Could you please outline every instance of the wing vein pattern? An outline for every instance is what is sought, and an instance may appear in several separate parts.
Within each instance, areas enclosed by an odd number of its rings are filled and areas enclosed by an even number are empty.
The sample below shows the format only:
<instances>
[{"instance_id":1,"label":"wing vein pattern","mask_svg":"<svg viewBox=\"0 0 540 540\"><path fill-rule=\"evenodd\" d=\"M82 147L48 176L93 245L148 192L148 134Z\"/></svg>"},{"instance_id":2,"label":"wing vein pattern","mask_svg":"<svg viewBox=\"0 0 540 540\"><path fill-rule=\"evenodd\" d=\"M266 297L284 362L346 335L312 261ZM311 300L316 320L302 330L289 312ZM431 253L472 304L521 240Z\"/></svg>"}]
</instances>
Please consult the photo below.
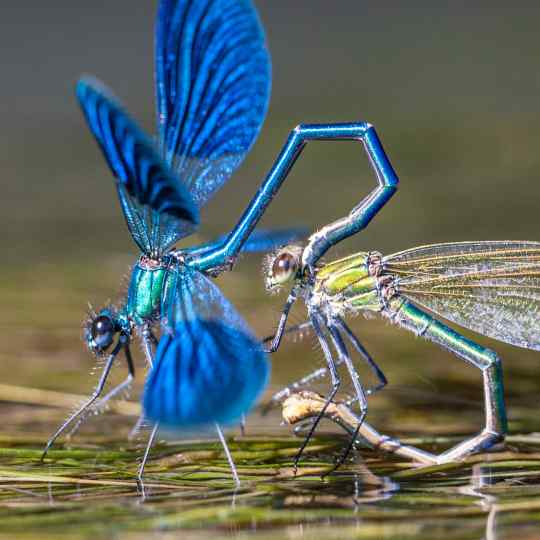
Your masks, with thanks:
<instances>
[{"instance_id":1,"label":"wing vein pattern","mask_svg":"<svg viewBox=\"0 0 540 540\"><path fill-rule=\"evenodd\" d=\"M396 292L417 304L455 323L485 335L517 346L540 350L540 242L518 241L486 241L439 244L415 248L384 257L383 262L385 271L395 276Z\"/></svg>"}]
</instances>

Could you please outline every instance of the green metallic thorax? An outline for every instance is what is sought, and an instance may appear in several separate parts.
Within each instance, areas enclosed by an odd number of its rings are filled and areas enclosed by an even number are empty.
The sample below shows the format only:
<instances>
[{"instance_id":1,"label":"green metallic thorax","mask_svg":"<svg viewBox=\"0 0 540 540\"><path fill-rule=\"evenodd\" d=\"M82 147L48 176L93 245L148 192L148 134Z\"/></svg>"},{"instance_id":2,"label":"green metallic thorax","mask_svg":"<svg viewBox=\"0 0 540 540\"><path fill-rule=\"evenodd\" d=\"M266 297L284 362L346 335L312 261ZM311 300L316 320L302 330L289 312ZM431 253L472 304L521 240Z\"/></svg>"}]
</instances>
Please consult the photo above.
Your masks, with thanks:
<instances>
[{"instance_id":1,"label":"green metallic thorax","mask_svg":"<svg viewBox=\"0 0 540 540\"><path fill-rule=\"evenodd\" d=\"M169 273L167 268L151 261L142 258L133 269L128 293L127 314L137 325L160 315L161 303L167 277Z\"/></svg>"},{"instance_id":2,"label":"green metallic thorax","mask_svg":"<svg viewBox=\"0 0 540 540\"><path fill-rule=\"evenodd\" d=\"M317 270L314 292L327 297L330 302L340 302L346 309L379 311L383 308L378 288L378 277L372 274L370 266L371 254L366 252L362 252L330 263Z\"/></svg>"}]
</instances>

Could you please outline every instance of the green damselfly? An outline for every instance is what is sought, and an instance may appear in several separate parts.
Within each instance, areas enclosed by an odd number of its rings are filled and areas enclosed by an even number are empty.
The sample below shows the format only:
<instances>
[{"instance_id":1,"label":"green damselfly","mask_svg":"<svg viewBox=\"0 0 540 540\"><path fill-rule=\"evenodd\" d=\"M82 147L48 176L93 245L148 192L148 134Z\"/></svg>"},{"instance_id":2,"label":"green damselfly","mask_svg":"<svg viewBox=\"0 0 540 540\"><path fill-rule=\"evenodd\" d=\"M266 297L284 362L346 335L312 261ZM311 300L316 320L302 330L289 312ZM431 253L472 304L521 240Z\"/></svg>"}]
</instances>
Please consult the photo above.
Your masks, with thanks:
<instances>
[{"instance_id":1,"label":"green damselfly","mask_svg":"<svg viewBox=\"0 0 540 540\"><path fill-rule=\"evenodd\" d=\"M507 428L501 361L496 353L468 339L439 320L437 316L484 335L523 348L540 350L540 242L524 241L482 241L428 245L385 256L377 252L362 252L331 262L307 266L303 262L311 242L305 248L297 245L286 246L267 259L266 289L275 290L291 284L291 291L270 350L277 350L284 332L289 311L296 298L304 298L310 321L291 330L311 325L316 333L329 367L320 369L274 395L273 401L277 402L329 372L332 379L332 389L320 414L315 420L299 453L297 460L331 401L335 398L340 382L336 368L337 364L345 364L352 378L355 396L351 403L359 402L360 421L351 441L354 441L367 410L367 392L363 387L347 348L347 342L366 360L379 379L379 389L387 383L384 374L345 322L346 317L360 313L377 313L391 322L441 346L480 370L482 374L485 400L485 427L479 434L462 442L439 456L438 462L455 461L475 451L487 449L504 439ZM350 450L350 446L337 463L339 467Z\"/></svg>"}]
</instances>

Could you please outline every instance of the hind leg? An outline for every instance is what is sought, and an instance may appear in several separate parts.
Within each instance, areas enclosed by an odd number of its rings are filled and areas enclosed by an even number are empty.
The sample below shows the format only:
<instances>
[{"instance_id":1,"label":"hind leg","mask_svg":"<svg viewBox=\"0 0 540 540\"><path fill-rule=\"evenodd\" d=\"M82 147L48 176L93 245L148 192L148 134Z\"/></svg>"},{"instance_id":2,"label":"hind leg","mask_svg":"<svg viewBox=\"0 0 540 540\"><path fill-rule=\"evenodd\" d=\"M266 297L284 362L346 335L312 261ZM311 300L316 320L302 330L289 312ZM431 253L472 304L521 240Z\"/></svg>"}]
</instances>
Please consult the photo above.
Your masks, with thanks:
<instances>
[{"instance_id":1,"label":"hind leg","mask_svg":"<svg viewBox=\"0 0 540 540\"><path fill-rule=\"evenodd\" d=\"M305 449L312 437L320 421L324 416L328 407L335 397L339 389L341 382L337 371L336 366L327 338L322 329L319 320L319 315L315 313L312 317L312 324L320 343L327 362L331 377L332 383L332 389L325 399L325 403L320 412L315 419L312 424L294 460L294 470L296 471L298 464Z\"/></svg>"}]
</instances>

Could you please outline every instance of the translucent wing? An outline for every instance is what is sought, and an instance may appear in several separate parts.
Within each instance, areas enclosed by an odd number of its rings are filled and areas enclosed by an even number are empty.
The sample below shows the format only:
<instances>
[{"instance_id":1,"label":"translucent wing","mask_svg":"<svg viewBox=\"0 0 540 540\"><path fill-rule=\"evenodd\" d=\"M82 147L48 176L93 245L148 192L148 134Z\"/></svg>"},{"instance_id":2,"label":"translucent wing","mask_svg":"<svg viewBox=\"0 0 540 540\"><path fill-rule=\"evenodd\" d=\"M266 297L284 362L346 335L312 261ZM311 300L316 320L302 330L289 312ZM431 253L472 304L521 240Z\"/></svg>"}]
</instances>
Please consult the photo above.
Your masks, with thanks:
<instances>
[{"instance_id":1,"label":"translucent wing","mask_svg":"<svg viewBox=\"0 0 540 540\"><path fill-rule=\"evenodd\" d=\"M234 423L250 410L267 384L269 372L269 364L259 342L251 333L246 324L235 309L223 296L217 287L201 274L181 269L173 279L163 307L166 317L164 332L157 349L153 368L146 382L143 403L146 417L166 427L179 429L216 423L223 424Z\"/></svg>"},{"instance_id":2,"label":"translucent wing","mask_svg":"<svg viewBox=\"0 0 540 540\"><path fill-rule=\"evenodd\" d=\"M288 229L257 229L252 232L248 239L241 248L241 253L246 253L269 252L277 248L302 239L306 237L308 233L308 229L298 228L292 228ZM188 249L183 251L199 251L215 247L224 241L228 235L224 235L212 241L198 246L192 250Z\"/></svg>"},{"instance_id":3,"label":"translucent wing","mask_svg":"<svg viewBox=\"0 0 540 540\"><path fill-rule=\"evenodd\" d=\"M241 251L254 253L257 252L268 252L306 237L308 233L307 229L297 228L291 228L289 229L257 229L252 232L248 239L242 247Z\"/></svg>"},{"instance_id":4,"label":"translucent wing","mask_svg":"<svg viewBox=\"0 0 540 540\"><path fill-rule=\"evenodd\" d=\"M158 131L163 153L167 162L175 167L200 207L224 184L241 162L256 138L266 113L270 90L270 57L265 45L264 34L256 12L250 0L161 0L156 29L156 74Z\"/></svg>"},{"instance_id":5,"label":"translucent wing","mask_svg":"<svg viewBox=\"0 0 540 540\"><path fill-rule=\"evenodd\" d=\"M198 210L189 192L181 183L171 169L162 162L152 144L102 84L92 79L82 79L77 86L77 96L89 126L97 141L116 179L120 199L127 223L135 241L143 251L162 251L179 238L193 230L199 219Z\"/></svg>"},{"instance_id":6,"label":"translucent wing","mask_svg":"<svg viewBox=\"0 0 540 540\"><path fill-rule=\"evenodd\" d=\"M403 296L453 322L488 336L517 346L540 350L540 242L498 241L488 241L430 245L412 249L389 256L383 260L386 272L397 276L397 290Z\"/></svg>"}]
</instances>

